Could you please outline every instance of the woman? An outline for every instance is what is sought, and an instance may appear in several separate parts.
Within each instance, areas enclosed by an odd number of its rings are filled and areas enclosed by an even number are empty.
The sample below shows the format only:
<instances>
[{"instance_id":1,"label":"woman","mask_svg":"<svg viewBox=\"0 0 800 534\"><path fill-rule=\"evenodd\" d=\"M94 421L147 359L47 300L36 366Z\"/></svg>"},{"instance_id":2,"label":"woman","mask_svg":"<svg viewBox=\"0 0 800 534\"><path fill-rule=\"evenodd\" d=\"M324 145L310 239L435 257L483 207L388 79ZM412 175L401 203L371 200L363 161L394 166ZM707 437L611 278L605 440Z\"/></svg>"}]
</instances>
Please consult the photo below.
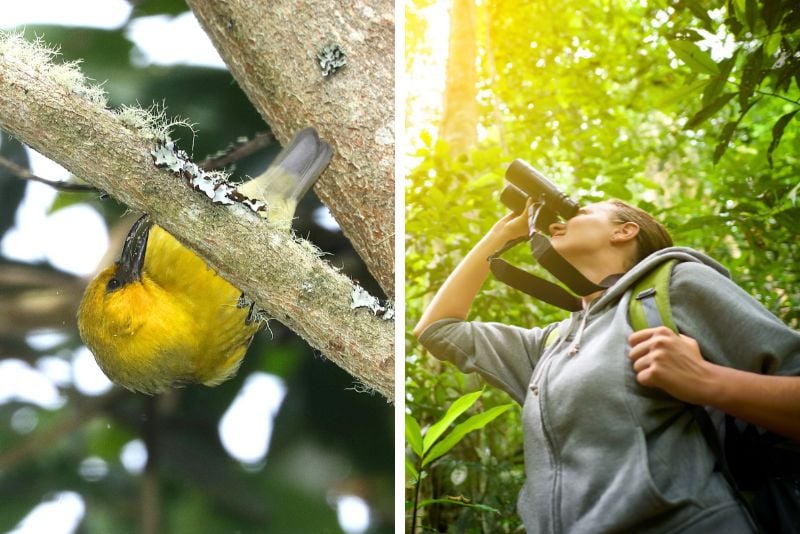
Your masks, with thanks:
<instances>
[{"instance_id":1,"label":"woman","mask_svg":"<svg viewBox=\"0 0 800 534\"><path fill-rule=\"evenodd\" d=\"M752 532L754 528L723 477L714 468L714 459L686 403L706 405L797 440L800 434L800 337L729 280L726 270L710 258L689 249L674 247L667 231L647 213L616 200L587 206L564 224L551 224L552 247L595 284L613 275L625 273L611 288L582 298L584 309L562 323L529 329L514 326L465 321L472 302L489 272L487 258L508 241L527 234L526 215L506 215L479 241L442 286L414 330L423 345L438 358L451 361L464 372L476 371L522 404L527 480L516 505L528 532L727 532ZM670 279L670 300L680 336L662 326L633 332L627 318L631 290L637 279L656 265L671 258L679 259ZM555 342L546 341L556 327L559 335Z\"/></svg>"}]
</instances>

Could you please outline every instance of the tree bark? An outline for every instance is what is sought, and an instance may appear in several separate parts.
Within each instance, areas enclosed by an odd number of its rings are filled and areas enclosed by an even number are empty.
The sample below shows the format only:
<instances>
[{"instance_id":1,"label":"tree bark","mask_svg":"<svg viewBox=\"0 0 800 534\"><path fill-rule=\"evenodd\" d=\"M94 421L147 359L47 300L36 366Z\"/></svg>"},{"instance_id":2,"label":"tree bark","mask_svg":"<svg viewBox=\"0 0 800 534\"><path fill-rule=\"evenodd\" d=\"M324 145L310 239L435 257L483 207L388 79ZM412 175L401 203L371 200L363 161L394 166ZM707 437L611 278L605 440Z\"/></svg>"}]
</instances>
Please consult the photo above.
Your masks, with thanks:
<instances>
[{"instance_id":1,"label":"tree bark","mask_svg":"<svg viewBox=\"0 0 800 534\"><path fill-rule=\"evenodd\" d=\"M315 189L387 295L394 296L394 3L386 0L368 2L283 0L187 0L188 4L212 40L240 86L282 142L288 140L293 132L306 125L313 125L334 146L334 156L329 170L318 182ZM327 77L322 75L317 57L319 50L327 44L337 44L346 55L348 65Z\"/></svg>"},{"instance_id":2,"label":"tree bark","mask_svg":"<svg viewBox=\"0 0 800 534\"><path fill-rule=\"evenodd\" d=\"M470 149L474 147L477 141L478 110L477 95L477 75L476 66L477 50L476 11L475 0L453 0L450 16L450 25L449 48L446 71L446 77L441 126L439 134L441 138L447 141L454 156L466 153Z\"/></svg>"},{"instance_id":3,"label":"tree bark","mask_svg":"<svg viewBox=\"0 0 800 534\"><path fill-rule=\"evenodd\" d=\"M151 153L156 143L147 131L131 127L97 101L87 98L87 89L49 64L22 60L5 46L0 33L0 127L101 190L108 192L133 209L146 212L159 224L206 260L218 273L244 292L269 314L282 322L363 384L392 400L394 384L394 323L376 317L366 310L351 308L353 285L349 279L321 260L312 245L271 227L269 223L242 205L224 206L210 203L207 198L189 188L183 179L155 167Z\"/></svg>"}]
</instances>

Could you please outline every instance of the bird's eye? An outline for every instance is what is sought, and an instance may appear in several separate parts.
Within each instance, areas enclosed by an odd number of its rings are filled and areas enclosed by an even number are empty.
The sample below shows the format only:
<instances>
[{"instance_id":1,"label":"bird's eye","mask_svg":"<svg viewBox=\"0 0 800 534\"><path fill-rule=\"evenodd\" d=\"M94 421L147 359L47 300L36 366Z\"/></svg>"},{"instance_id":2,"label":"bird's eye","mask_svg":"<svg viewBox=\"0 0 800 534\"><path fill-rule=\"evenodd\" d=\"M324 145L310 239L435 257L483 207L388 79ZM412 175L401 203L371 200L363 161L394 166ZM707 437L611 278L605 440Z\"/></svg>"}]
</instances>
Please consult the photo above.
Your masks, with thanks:
<instances>
[{"instance_id":1,"label":"bird's eye","mask_svg":"<svg viewBox=\"0 0 800 534\"><path fill-rule=\"evenodd\" d=\"M121 283L119 279L115 278L111 278L108 282L106 287L107 291L112 291L120 287Z\"/></svg>"}]
</instances>

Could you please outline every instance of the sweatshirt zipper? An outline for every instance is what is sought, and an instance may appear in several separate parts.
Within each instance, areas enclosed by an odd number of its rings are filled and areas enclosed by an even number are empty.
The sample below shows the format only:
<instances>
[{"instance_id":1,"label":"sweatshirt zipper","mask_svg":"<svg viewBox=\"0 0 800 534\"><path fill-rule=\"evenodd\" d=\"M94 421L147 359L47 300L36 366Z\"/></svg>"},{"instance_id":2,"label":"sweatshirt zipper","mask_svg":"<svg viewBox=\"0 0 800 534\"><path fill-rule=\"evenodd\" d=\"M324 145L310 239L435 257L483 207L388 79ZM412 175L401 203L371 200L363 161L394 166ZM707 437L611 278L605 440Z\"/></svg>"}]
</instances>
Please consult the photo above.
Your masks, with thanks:
<instances>
[{"instance_id":1,"label":"sweatshirt zipper","mask_svg":"<svg viewBox=\"0 0 800 534\"><path fill-rule=\"evenodd\" d=\"M542 432L546 442L546 448L551 461L556 468L554 476L551 498L551 519L554 532L562 532L562 527L558 511L561 499L561 476L559 460L555 450L555 446L546 422L544 390L540 390L539 384L552 362L553 356L561 342L551 350L548 358L544 361L539 362L531 382L530 388L537 399L537 403L539 407ZM568 352L569 357L576 355L579 351L588 316L593 305L594 301L582 311L583 315L581 318L575 339Z\"/></svg>"}]
</instances>

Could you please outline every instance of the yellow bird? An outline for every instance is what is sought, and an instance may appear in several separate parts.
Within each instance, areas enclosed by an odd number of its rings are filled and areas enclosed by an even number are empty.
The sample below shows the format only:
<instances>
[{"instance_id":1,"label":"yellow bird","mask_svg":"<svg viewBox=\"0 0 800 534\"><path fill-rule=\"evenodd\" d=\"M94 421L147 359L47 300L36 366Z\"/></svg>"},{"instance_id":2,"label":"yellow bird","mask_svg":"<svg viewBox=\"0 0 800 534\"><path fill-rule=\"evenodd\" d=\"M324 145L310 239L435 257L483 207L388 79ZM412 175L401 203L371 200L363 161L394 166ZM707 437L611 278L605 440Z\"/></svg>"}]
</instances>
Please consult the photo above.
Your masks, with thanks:
<instances>
[{"instance_id":1,"label":"yellow bird","mask_svg":"<svg viewBox=\"0 0 800 534\"><path fill-rule=\"evenodd\" d=\"M259 325L249 315L251 311L238 305L241 292L209 268L204 261L144 215L132 227L123 246L120 260L97 275L87 287L78 311L78 325L81 338L93 353L99 366L112 381L131 390L152 394L160 392L174 385L200 383L210 386L217 385L235 374ZM265 201L268 208L266 216L289 227L297 204L329 163L332 153L331 146L319 139L314 129L308 128L298 133L280 154L264 174L240 186L238 190L247 196Z\"/></svg>"}]
</instances>

